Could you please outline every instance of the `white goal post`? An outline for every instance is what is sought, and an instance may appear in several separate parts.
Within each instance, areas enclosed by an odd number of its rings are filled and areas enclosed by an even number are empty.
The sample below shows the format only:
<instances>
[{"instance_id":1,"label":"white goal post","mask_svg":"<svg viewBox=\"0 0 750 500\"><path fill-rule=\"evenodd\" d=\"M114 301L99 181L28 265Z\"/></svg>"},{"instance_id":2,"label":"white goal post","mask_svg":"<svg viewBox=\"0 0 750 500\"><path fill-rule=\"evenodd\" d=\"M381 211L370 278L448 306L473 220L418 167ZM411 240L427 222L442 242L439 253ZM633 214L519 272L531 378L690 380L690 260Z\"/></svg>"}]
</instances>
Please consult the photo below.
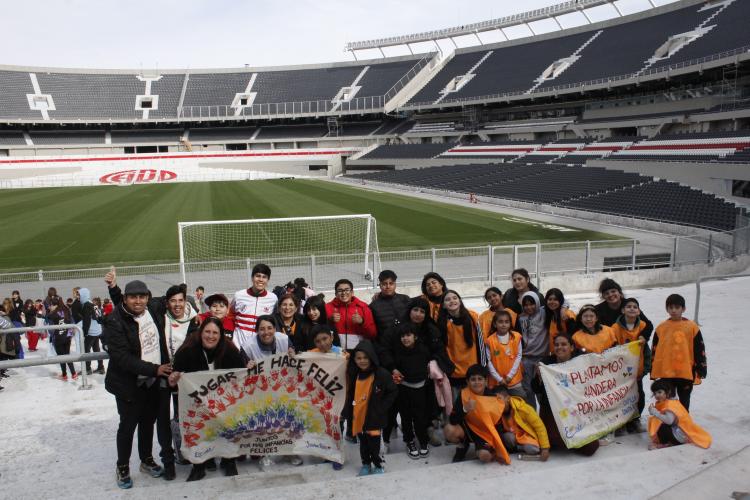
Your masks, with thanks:
<instances>
[{"instance_id":1,"label":"white goal post","mask_svg":"<svg viewBox=\"0 0 750 500\"><path fill-rule=\"evenodd\" d=\"M373 280L379 261L376 220L371 214L329 216L182 222L178 223L180 266L183 282L191 286L204 285L206 290L228 292L239 283L228 277L233 272L236 276L238 270L249 270L241 274L242 282L239 288L247 286L250 270L255 263L263 262L272 267L272 283L279 284L300 276L310 280L336 275L340 278L346 277L354 283Z\"/></svg>"}]
</instances>

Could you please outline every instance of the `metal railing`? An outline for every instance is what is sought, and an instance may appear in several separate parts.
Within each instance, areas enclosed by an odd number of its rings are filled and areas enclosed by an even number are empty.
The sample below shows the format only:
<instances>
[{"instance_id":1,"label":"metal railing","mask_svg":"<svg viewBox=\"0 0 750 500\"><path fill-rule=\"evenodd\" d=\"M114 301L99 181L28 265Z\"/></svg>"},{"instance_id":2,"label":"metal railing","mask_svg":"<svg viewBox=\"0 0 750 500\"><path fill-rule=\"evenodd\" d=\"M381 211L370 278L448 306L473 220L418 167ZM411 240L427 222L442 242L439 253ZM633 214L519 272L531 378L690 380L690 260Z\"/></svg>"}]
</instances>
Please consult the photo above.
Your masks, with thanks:
<instances>
[{"instance_id":1,"label":"metal railing","mask_svg":"<svg viewBox=\"0 0 750 500\"><path fill-rule=\"evenodd\" d=\"M93 388L88 382L88 376L85 366L86 362L108 359L109 357L107 353L102 351L98 353L83 353L52 356L54 357L17 359L0 361L0 370L5 369L39 366L66 363L75 363L80 362L81 386L77 389L82 390L87 390ZM77 344L82 348L85 344L82 330L79 326L72 324L64 325L51 325L5 329L0 331L0 337L5 334L63 330L75 330L77 339Z\"/></svg>"},{"instance_id":2,"label":"metal railing","mask_svg":"<svg viewBox=\"0 0 750 500\"><path fill-rule=\"evenodd\" d=\"M427 66L434 57L436 53L432 52L422 58L404 75L384 94L383 99L384 104L388 102L414 78L425 66Z\"/></svg>"},{"instance_id":3,"label":"metal railing","mask_svg":"<svg viewBox=\"0 0 750 500\"><path fill-rule=\"evenodd\" d=\"M700 313L701 293L701 283L705 281L712 280L722 280L732 278L750 277L750 274L732 274L728 275L706 276L699 277L696 281L696 294L694 312L694 322L700 325L699 318Z\"/></svg>"},{"instance_id":4,"label":"metal railing","mask_svg":"<svg viewBox=\"0 0 750 500\"><path fill-rule=\"evenodd\" d=\"M617 82L622 80L638 78L664 73L687 67L696 66L717 60L750 52L750 45L745 45L731 50L668 65L655 67L641 72L616 75L585 81L545 87L540 87L532 91L515 91L449 99L444 99L437 105L432 101L425 101L405 104L402 109L417 109L443 107L447 104L459 104L477 101L493 101L531 97L539 94L552 93L569 90L585 90L585 87L589 87Z\"/></svg>"}]
</instances>

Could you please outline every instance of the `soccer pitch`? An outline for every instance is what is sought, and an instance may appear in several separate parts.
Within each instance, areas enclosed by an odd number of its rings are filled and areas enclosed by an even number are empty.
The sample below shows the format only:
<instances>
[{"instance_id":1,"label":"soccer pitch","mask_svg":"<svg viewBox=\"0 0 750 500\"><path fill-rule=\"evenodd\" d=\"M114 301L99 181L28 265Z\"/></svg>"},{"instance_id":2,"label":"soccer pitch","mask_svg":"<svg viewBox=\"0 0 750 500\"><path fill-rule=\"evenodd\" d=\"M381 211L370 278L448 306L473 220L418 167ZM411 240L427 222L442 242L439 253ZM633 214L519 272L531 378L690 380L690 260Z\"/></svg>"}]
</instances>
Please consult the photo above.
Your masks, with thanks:
<instances>
[{"instance_id":1,"label":"soccer pitch","mask_svg":"<svg viewBox=\"0 0 750 500\"><path fill-rule=\"evenodd\" d=\"M558 241L611 240L611 235L590 231L563 232L499 214L482 210L413 198L408 196L378 192L318 180L267 180L170 184L4 190L0 199L0 207L5 215L0 242L0 270L6 271L85 267L114 264L175 262L179 260L177 222L189 221L316 216L369 213L376 217L380 250Z\"/></svg>"}]
</instances>

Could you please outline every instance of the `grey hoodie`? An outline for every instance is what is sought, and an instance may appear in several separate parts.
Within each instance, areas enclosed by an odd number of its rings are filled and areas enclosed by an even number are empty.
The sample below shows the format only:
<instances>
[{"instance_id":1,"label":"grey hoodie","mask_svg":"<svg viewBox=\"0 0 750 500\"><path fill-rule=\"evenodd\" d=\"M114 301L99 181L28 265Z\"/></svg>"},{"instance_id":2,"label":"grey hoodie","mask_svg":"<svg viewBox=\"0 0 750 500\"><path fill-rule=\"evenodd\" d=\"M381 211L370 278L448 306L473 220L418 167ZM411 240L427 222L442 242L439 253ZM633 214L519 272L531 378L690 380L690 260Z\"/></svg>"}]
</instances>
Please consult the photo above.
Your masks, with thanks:
<instances>
[{"instance_id":1,"label":"grey hoodie","mask_svg":"<svg viewBox=\"0 0 750 500\"><path fill-rule=\"evenodd\" d=\"M533 291L528 291L522 295L520 303L527 296L532 298L536 304L537 310L535 314L530 316L524 312L520 314L517 321L523 340L523 358L539 359L549 354L549 339L548 330L545 324L545 309L541 304L537 293Z\"/></svg>"}]
</instances>

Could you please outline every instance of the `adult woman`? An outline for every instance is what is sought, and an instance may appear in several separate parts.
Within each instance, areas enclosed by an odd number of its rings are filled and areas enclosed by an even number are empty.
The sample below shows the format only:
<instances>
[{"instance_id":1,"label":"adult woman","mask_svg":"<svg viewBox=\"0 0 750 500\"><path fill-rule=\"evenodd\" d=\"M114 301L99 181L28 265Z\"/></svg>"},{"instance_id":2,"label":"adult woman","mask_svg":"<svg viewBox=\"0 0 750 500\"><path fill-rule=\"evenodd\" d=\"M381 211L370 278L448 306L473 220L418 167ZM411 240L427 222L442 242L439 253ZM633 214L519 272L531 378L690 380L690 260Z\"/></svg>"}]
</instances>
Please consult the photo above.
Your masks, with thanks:
<instances>
[{"instance_id":1,"label":"adult woman","mask_svg":"<svg viewBox=\"0 0 750 500\"><path fill-rule=\"evenodd\" d=\"M466 374L469 367L477 363L486 366L487 362L484 341L477 313L469 310L465 307L458 293L449 289L444 295L443 304L438 321L438 327L449 358L455 367L448 375L450 380L454 401L462 388L466 386Z\"/></svg>"},{"instance_id":2,"label":"adult woman","mask_svg":"<svg viewBox=\"0 0 750 500\"><path fill-rule=\"evenodd\" d=\"M550 407L549 400L539 371L537 368L532 385L533 389L536 394L539 405L539 415L545 425L550 443L553 449L565 449L567 448L555 421L554 415ZM549 365L566 362L573 358L576 354L572 339L568 333L561 333L554 339L553 350L553 354L549 355L542 359L541 363L545 365ZM599 442L596 440L579 448L570 449L572 451L582 455L589 456L593 455L599 447Z\"/></svg>"},{"instance_id":3,"label":"adult woman","mask_svg":"<svg viewBox=\"0 0 750 500\"><path fill-rule=\"evenodd\" d=\"M243 368L244 364L239 352L232 342L227 339L223 332L221 319L209 317L203 321L198 329L189 335L175 354L173 362L173 371L169 377L169 383L172 387L176 386L182 373L216 369ZM234 476L238 474L234 457L221 458L220 465L224 470L226 476ZM187 481L195 481L205 477L205 465L202 463L193 465Z\"/></svg>"},{"instance_id":4,"label":"adult woman","mask_svg":"<svg viewBox=\"0 0 750 500\"><path fill-rule=\"evenodd\" d=\"M36 318L37 310L32 299L27 299L24 303L23 309L24 321L25 326L31 328L36 327ZM39 334L33 331L29 331L26 333L29 351L34 352L36 351L39 338Z\"/></svg>"},{"instance_id":5,"label":"adult woman","mask_svg":"<svg viewBox=\"0 0 750 500\"><path fill-rule=\"evenodd\" d=\"M575 313L565 306L565 299L562 291L556 288L551 288L545 295L545 324L549 333L549 344L550 352L552 354L554 338L561 333L566 333L570 335L576 331L576 317Z\"/></svg>"},{"instance_id":6,"label":"adult woman","mask_svg":"<svg viewBox=\"0 0 750 500\"><path fill-rule=\"evenodd\" d=\"M50 301L50 305L47 309L46 319L49 325L56 325L70 324L71 320L71 316L69 310L60 297L54 296ZM72 330L57 330L52 333L52 341L57 355L65 355L70 354L71 338ZM60 363L61 370L61 374L58 378L64 381L68 380L65 363ZM73 363L67 363L67 366L70 370L73 380L77 379L77 375Z\"/></svg>"},{"instance_id":7,"label":"adult woman","mask_svg":"<svg viewBox=\"0 0 750 500\"><path fill-rule=\"evenodd\" d=\"M577 317L577 322L579 326L579 330L574 333L572 337L576 348L584 352L595 353L601 353L607 349L617 345L617 338L614 332L609 326L603 325L599 322L595 306L588 304L582 307Z\"/></svg>"},{"instance_id":8,"label":"adult woman","mask_svg":"<svg viewBox=\"0 0 750 500\"><path fill-rule=\"evenodd\" d=\"M518 314L521 314L522 310L521 300L524 294L531 291L537 294L540 302L544 300L536 286L531 283L528 271L524 268L520 268L512 271L511 278L512 284L512 288L508 290L503 298L504 306L511 309Z\"/></svg>"},{"instance_id":9,"label":"adult woman","mask_svg":"<svg viewBox=\"0 0 750 500\"><path fill-rule=\"evenodd\" d=\"M490 308L479 315L479 320L483 335L486 339L492 327L493 318L495 313L500 310L503 309L507 310L511 316L511 323L512 327L516 324L517 318L516 312L511 309L504 306L503 299L503 292L498 288L493 286L486 289L484 295L484 299Z\"/></svg>"},{"instance_id":10,"label":"adult woman","mask_svg":"<svg viewBox=\"0 0 750 500\"><path fill-rule=\"evenodd\" d=\"M287 335L278 331L273 317L269 315L263 315L257 318L256 327L257 331L247 336L247 341L242 347L241 355L248 369L254 368L258 361L266 357L284 354L294 355L294 351L289 344L289 339ZM267 471L272 467L273 463L272 459L268 456L262 456L259 463L261 470ZM302 465L302 459L295 455L291 455L290 462L294 465Z\"/></svg>"},{"instance_id":11,"label":"adult woman","mask_svg":"<svg viewBox=\"0 0 750 500\"><path fill-rule=\"evenodd\" d=\"M616 323L619 316L621 315L622 303L624 296L621 286L615 281L610 278L606 278L600 282L599 291L603 301L595 306L597 316L601 324L607 326L612 326ZM648 339L653 331L653 325L641 311L639 318L647 325L641 334Z\"/></svg>"},{"instance_id":12,"label":"adult woman","mask_svg":"<svg viewBox=\"0 0 750 500\"><path fill-rule=\"evenodd\" d=\"M302 315L298 313L300 306L300 301L296 294L288 293L281 296L277 304L275 312L273 316L280 331L286 334L289 338L296 352L301 352L305 350L305 340L301 332Z\"/></svg>"},{"instance_id":13,"label":"adult woman","mask_svg":"<svg viewBox=\"0 0 750 500\"><path fill-rule=\"evenodd\" d=\"M438 273L430 272L424 275L421 285L422 297L428 301L430 308L429 315L432 319L432 320L437 322L443 302L443 298L445 294L447 287L445 280Z\"/></svg>"}]
</instances>

